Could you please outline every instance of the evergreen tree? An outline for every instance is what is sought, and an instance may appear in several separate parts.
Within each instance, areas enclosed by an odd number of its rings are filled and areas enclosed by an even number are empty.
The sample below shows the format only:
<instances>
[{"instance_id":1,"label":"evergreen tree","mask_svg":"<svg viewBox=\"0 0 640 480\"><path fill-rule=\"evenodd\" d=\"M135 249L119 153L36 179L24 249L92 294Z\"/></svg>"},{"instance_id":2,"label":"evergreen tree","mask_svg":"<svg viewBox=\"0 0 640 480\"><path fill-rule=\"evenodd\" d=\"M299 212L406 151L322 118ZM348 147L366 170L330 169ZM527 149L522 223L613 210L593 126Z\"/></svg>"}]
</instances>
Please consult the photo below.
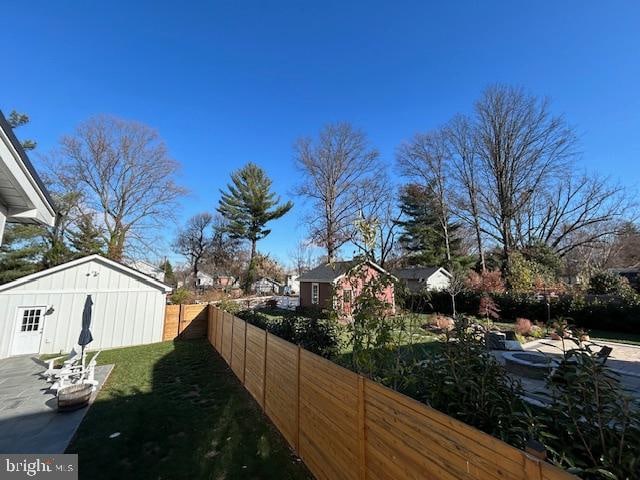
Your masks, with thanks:
<instances>
[{"instance_id":1,"label":"evergreen tree","mask_svg":"<svg viewBox=\"0 0 640 480\"><path fill-rule=\"evenodd\" d=\"M71 246L79 257L95 254L105 255L105 244L102 229L95 225L91 214L82 214L77 221L77 230L69 234Z\"/></svg>"},{"instance_id":2,"label":"evergreen tree","mask_svg":"<svg viewBox=\"0 0 640 480\"><path fill-rule=\"evenodd\" d=\"M164 260L166 261L161 262L159 266L164 272L164 283L173 287L177 286L177 281L172 265L168 260Z\"/></svg>"},{"instance_id":3,"label":"evergreen tree","mask_svg":"<svg viewBox=\"0 0 640 480\"><path fill-rule=\"evenodd\" d=\"M410 184L403 187L400 196L400 206L404 218L397 223L403 230L399 238L401 244L408 253L407 263L411 265L440 266L447 264L446 246L436 209L435 200L431 197L428 189L415 184ZM461 240L458 234L459 224L452 223L448 226L450 238L450 246L453 260L460 255Z\"/></svg>"},{"instance_id":4,"label":"evergreen tree","mask_svg":"<svg viewBox=\"0 0 640 480\"><path fill-rule=\"evenodd\" d=\"M0 247L0 284L9 282L21 277L38 271L42 269L42 264L43 256L47 250L47 246L44 240L44 228L37 225L9 224L5 230L3 243Z\"/></svg>"},{"instance_id":5,"label":"evergreen tree","mask_svg":"<svg viewBox=\"0 0 640 480\"><path fill-rule=\"evenodd\" d=\"M30 120L28 114L20 113L14 110L9 114L8 122L13 130L21 126L28 124ZM32 140L26 139L20 142L24 150L32 150L36 148L36 142Z\"/></svg>"},{"instance_id":6,"label":"evergreen tree","mask_svg":"<svg viewBox=\"0 0 640 480\"><path fill-rule=\"evenodd\" d=\"M253 281L255 268L254 261L257 241L267 236L271 230L266 228L267 223L284 215L293 207L292 202L280 203L280 199L271 189L272 182L261 168L253 163L249 163L241 169L233 173L231 178L232 183L227 186L227 192L221 192L222 196L219 203L218 211L228 222L226 228L232 238L245 239L251 243L251 250L247 274L244 283L244 287L247 291Z\"/></svg>"}]
</instances>

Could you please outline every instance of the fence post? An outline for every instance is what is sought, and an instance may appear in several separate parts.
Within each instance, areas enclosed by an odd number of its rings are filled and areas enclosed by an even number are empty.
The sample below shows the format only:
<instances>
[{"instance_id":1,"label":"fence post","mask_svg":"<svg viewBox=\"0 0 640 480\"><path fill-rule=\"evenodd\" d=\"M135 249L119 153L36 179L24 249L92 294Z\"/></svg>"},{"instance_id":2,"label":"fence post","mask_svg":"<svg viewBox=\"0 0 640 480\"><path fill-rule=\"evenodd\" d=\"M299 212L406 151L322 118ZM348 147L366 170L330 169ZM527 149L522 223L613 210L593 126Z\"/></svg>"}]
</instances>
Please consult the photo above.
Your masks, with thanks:
<instances>
[{"instance_id":1,"label":"fence post","mask_svg":"<svg viewBox=\"0 0 640 480\"><path fill-rule=\"evenodd\" d=\"M532 480L542 480L541 463L539 459L535 458L528 454L523 453L524 461L524 468L525 478Z\"/></svg>"},{"instance_id":2,"label":"fence post","mask_svg":"<svg viewBox=\"0 0 640 480\"><path fill-rule=\"evenodd\" d=\"M296 452L300 457L300 402L301 404L300 396L301 388L300 384L301 372L300 359L301 361L301 348L299 344L297 347L297 391L296 418Z\"/></svg>"},{"instance_id":3,"label":"fence post","mask_svg":"<svg viewBox=\"0 0 640 480\"><path fill-rule=\"evenodd\" d=\"M365 409L365 379L362 375L358 375L358 444L359 454L358 453L359 460L359 474L358 478L361 480L366 480L366 431L365 418L366 414Z\"/></svg>"},{"instance_id":4,"label":"fence post","mask_svg":"<svg viewBox=\"0 0 640 480\"><path fill-rule=\"evenodd\" d=\"M185 305L181 304L179 306L179 310L178 327L177 338L182 332L182 324L184 320L185 309Z\"/></svg>"}]
</instances>

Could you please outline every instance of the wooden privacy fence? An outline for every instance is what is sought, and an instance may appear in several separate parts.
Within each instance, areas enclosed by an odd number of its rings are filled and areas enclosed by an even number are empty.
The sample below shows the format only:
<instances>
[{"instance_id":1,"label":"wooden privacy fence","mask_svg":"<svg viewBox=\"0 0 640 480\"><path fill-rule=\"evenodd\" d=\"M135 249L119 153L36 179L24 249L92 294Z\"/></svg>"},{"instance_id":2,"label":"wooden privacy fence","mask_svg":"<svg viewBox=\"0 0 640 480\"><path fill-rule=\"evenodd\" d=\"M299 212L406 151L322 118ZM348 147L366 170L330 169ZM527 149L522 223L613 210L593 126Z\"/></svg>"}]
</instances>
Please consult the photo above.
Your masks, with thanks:
<instances>
[{"instance_id":1,"label":"wooden privacy fence","mask_svg":"<svg viewBox=\"0 0 640 480\"><path fill-rule=\"evenodd\" d=\"M314 475L319 479L406 479L569 480L577 477L412 399L365 378L275 336L211 305L208 310L208 339Z\"/></svg>"},{"instance_id":2,"label":"wooden privacy fence","mask_svg":"<svg viewBox=\"0 0 640 480\"><path fill-rule=\"evenodd\" d=\"M191 304L189 305L166 305L163 332L163 341L172 340L178 337L184 339L202 338L207 336L208 304Z\"/></svg>"}]
</instances>

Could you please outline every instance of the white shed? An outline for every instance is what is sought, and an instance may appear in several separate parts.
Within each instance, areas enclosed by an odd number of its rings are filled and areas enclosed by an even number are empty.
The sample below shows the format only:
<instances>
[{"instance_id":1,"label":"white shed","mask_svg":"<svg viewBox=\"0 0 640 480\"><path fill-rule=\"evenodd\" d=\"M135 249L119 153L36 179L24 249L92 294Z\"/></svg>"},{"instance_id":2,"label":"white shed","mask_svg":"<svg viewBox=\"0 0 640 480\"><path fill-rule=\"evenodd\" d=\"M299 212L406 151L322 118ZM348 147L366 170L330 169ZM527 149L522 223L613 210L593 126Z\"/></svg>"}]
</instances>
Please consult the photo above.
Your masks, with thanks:
<instances>
[{"instance_id":1,"label":"white shed","mask_svg":"<svg viewBox=\"0 0 640 480\"><path fill-rule=\"evenodd\" d=\"M94 339L88 348L101 349L159 342L162 338L166 296L171 288L155 279L127 266L98 255L91 255L29 275L0 286L0 358L23 354L68 352L76 344L81 328L82 314L87 295L91 295L93 306L91 330Z\"/></svg>"}]
</instances>

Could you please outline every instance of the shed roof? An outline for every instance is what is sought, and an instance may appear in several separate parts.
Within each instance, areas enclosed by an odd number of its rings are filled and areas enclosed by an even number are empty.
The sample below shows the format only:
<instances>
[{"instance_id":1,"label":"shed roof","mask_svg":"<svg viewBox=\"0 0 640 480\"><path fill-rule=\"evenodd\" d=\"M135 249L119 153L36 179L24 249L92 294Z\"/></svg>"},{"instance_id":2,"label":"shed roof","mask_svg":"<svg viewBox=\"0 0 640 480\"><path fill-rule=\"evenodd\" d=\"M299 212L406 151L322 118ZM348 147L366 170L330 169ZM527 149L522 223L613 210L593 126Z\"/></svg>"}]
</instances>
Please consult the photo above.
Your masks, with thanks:
<instances>
[{"instance_id":1,"label":"shed roof","mask_svg":"<svg viewBox=\"0 0 640 480\"><path fill-rule=\"evenodd\" d=\"M386 270L373 262L354 259L355 260L343 261L337 261L321 265L303 274L299 278L299 282L307 282L330 283L345 275L356 266L361 265L365 263L382 273L389 274Z\"/></svg>"},{"instance_id":2,"label":"shed roof","mask_svg":"<svg viewBox=\"0 0 640 480\"><path fill-rule=\"evenodd\" d=\"M451 275L448 271L441 267L433 266L418 266L414 267L409 267L405 268L397 269L393 271L394 275L400 279L405 280L413 280L428 279L438 271L442 271L446 275L450 277Z\"/></svg>"},{"instance_id":3,"label":"shed roof","mask_svg":"<svg viewBox=\"0 0 640 480\"><path fill-rule=\"evenodd\" d=\"M130 274L166 292L170 292L173 288L159 281L154 278L128 266L113 260L101 256L97 254L93 254L58 265L17 279L13 281L0 286L0 293L11 289L22 284L62 270L75 267L81 265L90 261L95 260L122 272Z\"/></svg>"}]
</instances>

